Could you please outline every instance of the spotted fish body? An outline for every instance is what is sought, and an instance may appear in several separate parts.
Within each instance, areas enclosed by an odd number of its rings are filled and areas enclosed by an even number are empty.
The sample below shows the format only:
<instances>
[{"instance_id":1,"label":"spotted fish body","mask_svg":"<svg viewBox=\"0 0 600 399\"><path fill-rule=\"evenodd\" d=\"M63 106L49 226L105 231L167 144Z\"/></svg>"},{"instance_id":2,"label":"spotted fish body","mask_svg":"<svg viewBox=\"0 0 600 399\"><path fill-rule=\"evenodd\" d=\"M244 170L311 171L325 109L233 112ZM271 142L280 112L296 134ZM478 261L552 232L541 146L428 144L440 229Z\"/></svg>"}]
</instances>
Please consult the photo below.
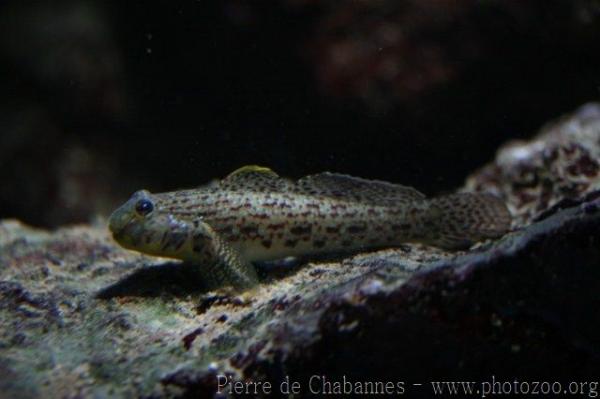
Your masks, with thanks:
<instances>
[{"instance_id":1,"label":"spotted fish body","mask_svg":"<svg viewBox=\"0 0 600 399\"><path fill-rule=\"evenodd\" d=\"M482 239L500 237L510 226L510 215L502 201L486 194L458 194L430 199L412 188L379 181L372 181L328 172L305 177L296 181L283 179L269 169L250 165L234 172L224 179L196 189L156 194L151 194L145 190L135 193L130 200L114 212L108 223L115 239L124 247L150 254L171 257L201 264L206 276L221 283L245 288L256 283L256 275L250 262L270 260L291 256L346 252L398 246L407 242L420 242L449 249L465 248Z\"/></svg>"}]
</instances>

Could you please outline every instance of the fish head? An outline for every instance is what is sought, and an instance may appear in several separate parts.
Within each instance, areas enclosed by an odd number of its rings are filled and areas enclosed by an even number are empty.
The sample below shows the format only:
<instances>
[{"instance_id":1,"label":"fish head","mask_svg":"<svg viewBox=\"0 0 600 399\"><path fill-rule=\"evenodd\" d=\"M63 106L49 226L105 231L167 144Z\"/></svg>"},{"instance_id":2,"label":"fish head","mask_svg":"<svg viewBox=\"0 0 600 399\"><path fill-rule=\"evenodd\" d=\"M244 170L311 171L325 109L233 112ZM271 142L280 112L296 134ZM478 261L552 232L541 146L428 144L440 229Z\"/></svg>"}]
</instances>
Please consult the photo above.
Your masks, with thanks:
<instances>
[{"instance_id":1,"label":"fish head","mask_svg":"<svg viewBox=\"0 0 600 399\"><path fill-rule=\"evenodd\" d=\"M174 216L169 210L168 204L158 195L152 194L146 190L141 190L136 192L122 205L113 212L109 218L108 225L114 239L125 248L152 255L183 259L189 248L191 229L190 222Z\"/></svg>"}]
</instances>

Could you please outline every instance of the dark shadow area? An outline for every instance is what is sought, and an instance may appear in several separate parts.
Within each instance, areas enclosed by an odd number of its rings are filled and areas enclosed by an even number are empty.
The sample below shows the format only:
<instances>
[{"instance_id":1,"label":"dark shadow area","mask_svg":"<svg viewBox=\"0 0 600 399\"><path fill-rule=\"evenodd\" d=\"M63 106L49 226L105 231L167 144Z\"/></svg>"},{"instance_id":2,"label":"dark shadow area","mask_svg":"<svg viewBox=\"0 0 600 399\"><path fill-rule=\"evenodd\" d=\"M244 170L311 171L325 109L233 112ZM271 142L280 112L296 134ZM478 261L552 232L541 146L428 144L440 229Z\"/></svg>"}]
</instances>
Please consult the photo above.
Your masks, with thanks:
<instances>
[{"instance_id":1,"label":"dark shadow area","mask_svg":"<svg viewBox=\"0 0 600 399\"><path fill-rule=\"evenodd\" d=\"M307 265L308 261L306 259L294 258L289 258L267 262L261 262L253 263L256 269L259 277L264 284L269 284L277 280L283 279L296 273Z\"/></svg>"},{"instance_id":2,"label":"dark shadow area","mask_svg":"<svg viewBox=\"0 0 600 399\"><path fill-rule=\"evenodd\" d=\"M145 267L135 271L113 284L99 291L95 296L100 299L109 299L117 297L182 297L192 294L196 295L203 294L222 287L211 285L204 281L198 268L202 266L183 262L183 263L170 262L165 264ZM254 264L262 284L270 284L277 280L283 279L297 272L307 265L308 259L293 259ZM341 258L328 258L331 260Z\"/></svg>"},{"instance_id":3,"label":"dark shadow area","mask_svg":"<svg viewBox=\"0 0 600 399\"><path fill-rule=\"evenodd\" d=\"M309 263L319 263L342 262L346 259L351 258L356 255L361 254L373 253L379 250L391 248L386 246L379 248L357 249L353 251L338 252L334 252L293 257L272 261L255 263L256 271L264 284L270 284L274 282L288 277L307 267ZM409 253L412 249L408 244L395 247L405 253ZM313 272L319 273L318 269Z\"/></svg>"},{"instance_id":4,"label":"dark shadow area","mask_svg":"<svg viewBox=\"0 0 600 399\"><path fill-rule=\"evenodd\" d=\"M95 295L100 299L109 299L117 297L159 297L161 296L180 297L192 294L199 294L207 292L210 289L203 283L197 270L197 266L184 263L177 263L174 262L161 265L146 267L139 269L115 283L103 289Z\"/></svg>"}]
</instances>

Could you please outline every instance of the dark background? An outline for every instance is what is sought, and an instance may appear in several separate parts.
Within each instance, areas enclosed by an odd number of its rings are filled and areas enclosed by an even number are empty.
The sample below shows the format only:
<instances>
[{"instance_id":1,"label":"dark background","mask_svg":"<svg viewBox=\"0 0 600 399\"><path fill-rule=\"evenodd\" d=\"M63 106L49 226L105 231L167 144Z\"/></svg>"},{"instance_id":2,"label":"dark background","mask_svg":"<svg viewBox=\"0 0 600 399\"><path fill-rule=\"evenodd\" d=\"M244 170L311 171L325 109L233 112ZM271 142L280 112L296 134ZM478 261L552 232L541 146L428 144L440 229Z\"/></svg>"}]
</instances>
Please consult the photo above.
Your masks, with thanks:
<instances>
[{"instance_id":1,"label":"dark background","mask_svg":"<svg viewBox=\"0 0 600 399\"><path fill-rule=\"evenodd\" d=\"M263 164L290 178L327 170L411 185L431 195L459 187L468 173L492 159L498 146L510 138L528 138L544 123L600 96L600 2L589 0L532 2L478 1L311 0L110 2L87 0L30 2L12 0L0 4L0 218L15 217L32 224L48 226L87 221L97 214L104 215L139 188L161 191L199 185L245 164Z\"/></svg>"}]
</instances>

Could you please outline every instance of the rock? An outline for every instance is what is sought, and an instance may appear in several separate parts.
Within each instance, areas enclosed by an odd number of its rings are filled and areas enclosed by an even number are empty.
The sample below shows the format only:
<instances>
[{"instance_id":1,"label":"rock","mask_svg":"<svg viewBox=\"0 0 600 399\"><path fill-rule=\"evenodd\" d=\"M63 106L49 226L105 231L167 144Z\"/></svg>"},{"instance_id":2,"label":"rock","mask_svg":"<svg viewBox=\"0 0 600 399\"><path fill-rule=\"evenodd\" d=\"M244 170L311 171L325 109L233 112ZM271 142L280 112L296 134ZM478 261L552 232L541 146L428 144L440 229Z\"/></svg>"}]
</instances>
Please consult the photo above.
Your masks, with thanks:
<instances>
[{"instance_id":1,"label":"rock","mask_svg":"<svg viewBox=\"0 0 600 399\"><path fill-rule=\"evenodd\" d=\"M495 161L474 174L467 179L466 191L492 191L505 199L515 217L515 223L520 226L526 225L557 205L567 207L600 189L600 105L592 103L582 107L573 114L547 126L532 141L512 141L500 148Z\"/></svg>"},{"instance_id":2,"label":"rock","mask_svg":"<svg viewBox=\"0 0 600 399\"><path fill-rule=\"evenodd\" d=\"M165 395L174 391L178 384L205 378L204 373L214 369L231 369L229 358L237 352L241 353L275 321L298 303L311 303L315 310L326 307L329 301L327 292L339 285L361 280L360 290L367 293L379 288L379 279L363 280L362 276L385 266L394 265L394 285L404 280L423 262L431 262L445 258L450 254L423 248L381 251L375 255L358 255L339 263L331 262L299 266L291 270L271 270L248 303L239 298L222 297L206 292L198 281L193 266L145 256L124 250L111 240L104 225L68 227L52 233L27 227L16 221L7 220L0 225L0 365L12 378L0 382L0 389L14 396L57 397L105 395L114 396ZM238 364L244 360L238 355Z\"/></svg>"},{"instance_id":3,"label":"rock","mask_svg":"<svg viewBox=\"0 0 600 399\"><path fill-rule=\"evenodd\" d=\"M515 230L499 241L482 244L468 252L451 253L419 245L356 255L340 260L261 267L261 286L238 298L207 291L198 280L194 266L126 251L111 241L104 223L67 227L52 232L30 228L12 219L0 223L0 390L9 397L140 397L206 397L215 394L219 383L242 382L244 392L263 393L267 382L277 394L283 382L299 382L299 398L327 388L326 382L349 382L355 390L370 382L390 383L392 391L430 395L429 381L436 378L469 380L555 378L579 379L593 377L600 366L597 301L600 284L600 202L596 169L599 158L600 106L590 104L558 123L546 128L530 142L501 148L495 161L469 178L465 190L487 190L503 195L517 216Z\"/></svg>"}]
</instances>

